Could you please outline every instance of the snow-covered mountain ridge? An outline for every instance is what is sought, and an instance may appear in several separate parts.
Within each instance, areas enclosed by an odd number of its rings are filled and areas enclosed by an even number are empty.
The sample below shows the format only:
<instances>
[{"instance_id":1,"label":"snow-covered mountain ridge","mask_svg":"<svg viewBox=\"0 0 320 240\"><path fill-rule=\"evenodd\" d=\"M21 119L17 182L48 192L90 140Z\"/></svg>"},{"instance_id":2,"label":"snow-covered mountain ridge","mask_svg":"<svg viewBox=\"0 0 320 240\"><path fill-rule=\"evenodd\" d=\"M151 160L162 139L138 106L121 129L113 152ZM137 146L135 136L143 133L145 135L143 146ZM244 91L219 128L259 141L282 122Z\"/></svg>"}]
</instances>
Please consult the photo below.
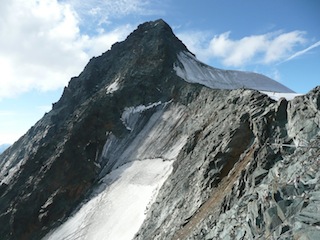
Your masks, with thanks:
<instances>
[{"instance_id":1,"label":"snow-covered mountain ridge","mask_svg":"<svg viewBox=\"0 0 320 240\"><path fill-rule=\"evenodd\" d=\"M162 20L142 24L122 42L117 43L107 52L91 60L79 76L71 79L60 100L53 105L53 109L41 119L23 136L0 156L0 239L100 239L252 239L273 237L277 239L298 238L309 238L318 234L317 224L320 213L316 206L320 199L317 169L320 154L318 149L320 122L320 88L315 88L307 94L288 101L282 98L276 101L257 90L266 90L277 97L281 92L292 95L291 90L260 74L216 69L199 62L173 33L170 27Z\"/></svg>"},{"instance_id":2,"label":"snow-covered mountain ridge","mask_svg":"<svg viewBox=\"0 0 320 240\"><path fill-rule=\"evenodd\" d=\"M238 88L253 89L267 92L288 93L294 93L292 90L273 80L263 75L251 72L238 71L228 70L224 70L211 67L201 62L194 57L191 53L187 52L179 52L178 57L179 63L175 63L174 69L178 76L191 83L198 83L213 89L240 89Z\"/></svg>"}]
</instances>

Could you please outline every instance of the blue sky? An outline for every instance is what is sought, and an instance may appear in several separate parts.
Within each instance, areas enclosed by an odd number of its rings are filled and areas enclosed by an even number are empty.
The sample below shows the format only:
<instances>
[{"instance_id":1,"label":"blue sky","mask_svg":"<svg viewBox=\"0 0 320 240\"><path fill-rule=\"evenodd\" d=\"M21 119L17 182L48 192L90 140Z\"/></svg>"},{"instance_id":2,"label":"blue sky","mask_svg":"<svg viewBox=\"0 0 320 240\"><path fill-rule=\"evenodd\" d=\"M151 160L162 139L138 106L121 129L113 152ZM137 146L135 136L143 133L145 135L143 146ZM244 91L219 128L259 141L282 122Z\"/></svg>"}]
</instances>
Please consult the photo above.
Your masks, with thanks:
<instances>
[{"instance_id":1,"label":"blue sky","mask_svg":"<svg viewBox=\"0 0 320 240\"><path fill-rule=\"evenodd\" d=\"M198 1L188 0L94 0L86 1L76 0L12 0L8 1L0 1L0 111L0 144L14 142L42 117L60 97L63 89L72 76L77 76L91 57L99 55L109 49L114 42L122 40L142 22L162 18L171 25L175 33L200 60L212 66L225 69L234 69L262 73L278 81L297 92L305 93L320 84L320 1L316 0L241 0L202 0Z\"/></svg>"}]
</instances>

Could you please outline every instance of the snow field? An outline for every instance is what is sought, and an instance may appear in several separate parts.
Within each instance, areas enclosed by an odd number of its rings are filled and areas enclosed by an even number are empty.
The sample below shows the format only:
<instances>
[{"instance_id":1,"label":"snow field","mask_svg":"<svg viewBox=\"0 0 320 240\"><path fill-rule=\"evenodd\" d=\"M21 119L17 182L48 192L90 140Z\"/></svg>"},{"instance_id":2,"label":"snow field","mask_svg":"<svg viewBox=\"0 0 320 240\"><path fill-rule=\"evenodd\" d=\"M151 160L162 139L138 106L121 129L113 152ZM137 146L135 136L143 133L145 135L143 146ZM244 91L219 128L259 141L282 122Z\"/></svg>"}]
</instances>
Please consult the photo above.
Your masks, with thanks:
<instances>
[{"instance_id":1,"label":"snow field","mask_svg":"<svg viewBox=\"0 0 320 240\"><path fill-rule=\"evenodd\" d=\"M289 101L290 99L291 101L294 97L302 95L303 94L293 93L284 93L274 92L260 91L263 93L267 95L272 99L273 99L277 101L281 98L284 98Z\"/></svg>"},{"instance_id":2,"label":"snow field","mask_svg":"<svg viewBox=\"0 0 320 240\"><path fill-rule=\"evenodd\" d=\"M142 130L136 135L134 139L121 154L115 157L116 163L109 174L105 175L100 181L100 185L95 190L89 201L83 204L80 209L63 224L59 227L48 234L44 239L47 240L75 240L73 239L87 240L128 240L132 239L142 224L146 216L147 211L156 198L159 190L162 185L172 171L172 164L187 141L188 135L182 134L178 136L174 135L173 129L179 126L184 119L183 115L185 110L185 106L178 106L174 104L166 107L168 103L163 103L158 102L145 106L141 106L126 108L122 116L122 120L126 127L135 130L135 122L139 120L139 113L154 107L159 108L151 117ZM121 144L115 137L112 137L109 144L107 140L104 154L107 154L109 146L113 146L111 142L114 141L116 145ZM161 103L164 107L160 107Z\"/></svg>"},{"instance_id":3,"label":"snow field","mask_svg":"<svg viewBox=\"0 0 320 240\"><path fill-rule=\"evenodd\" d=\"M78 239L103 240L125 240L132 239L144 220L147 208L151 205L160 188L172 170L172 165L173 161L164 161L160 159L151 159L129 163L122 166L105 176L103 183L93 198L89 202L85 203L75 215L70 218L61 226L47 235L44 239L49 240L58 240L62 239L69 240Z\"/></svg>"},{"instance_id":4,"label":"snow field","mask_svg":"<svg viewBox=\"0 0 320 240\"><path fill-rule=\"evenodd\" d=\"M276 92L293 93L293 91L281 84L263 75L251 72L238 71L232 70L225 70L214 68L202 63L194 57L194 56L187 52L180 52L177 57L178 57L179 63L176 63L173 67L177 75L186 81L190 83L198 83L213 89L236 89L243 88L254 89L264 91Z\"/></svg>"}]
</instances>

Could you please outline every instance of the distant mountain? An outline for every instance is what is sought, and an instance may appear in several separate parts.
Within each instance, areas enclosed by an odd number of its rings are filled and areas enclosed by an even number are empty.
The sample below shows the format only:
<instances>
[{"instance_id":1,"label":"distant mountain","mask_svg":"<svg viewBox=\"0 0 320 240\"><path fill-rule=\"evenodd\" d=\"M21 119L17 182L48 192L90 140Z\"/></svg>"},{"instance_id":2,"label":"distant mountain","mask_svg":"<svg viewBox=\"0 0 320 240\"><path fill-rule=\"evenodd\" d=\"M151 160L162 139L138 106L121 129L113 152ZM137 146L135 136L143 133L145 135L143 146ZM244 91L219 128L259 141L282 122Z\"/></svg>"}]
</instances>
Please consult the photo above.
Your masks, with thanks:
<instances>
[{"instance_id":1,"label":"distant mountain","mask_svg":"<svg viewBox=\"0 0 320 240\"><path fill-rule=\"evenodd\" d=\"M7 149L10 145L11 144L4 144L0 145L0 154Z\"/></svg>"},{"instance_id":2,"label":"distant mountain","mask_svg":"<svg viewBox=\"0 0 320 240\"><path fill-rule=\"evenodd\" d=\"M42 118L22 137L0 156L0 238L8 240L48 239L52 240L69 239L139 240L164 239L316 239L320 233L318 227L320 212L318 205L320 198L319 150L320 140L319 135L320 87L290 101L282 98L277 102L260 91L273 92L274 99L280 97L283 92L292 96L291 90L267 77L254 73L216 69L200 62L173 33L169 25L162 20L143 23L122 42L114 44L110 50L98 57L92 58L80 75L71 79L58 102L53 105L53 109Z\"/></svg>"}]
</instances>

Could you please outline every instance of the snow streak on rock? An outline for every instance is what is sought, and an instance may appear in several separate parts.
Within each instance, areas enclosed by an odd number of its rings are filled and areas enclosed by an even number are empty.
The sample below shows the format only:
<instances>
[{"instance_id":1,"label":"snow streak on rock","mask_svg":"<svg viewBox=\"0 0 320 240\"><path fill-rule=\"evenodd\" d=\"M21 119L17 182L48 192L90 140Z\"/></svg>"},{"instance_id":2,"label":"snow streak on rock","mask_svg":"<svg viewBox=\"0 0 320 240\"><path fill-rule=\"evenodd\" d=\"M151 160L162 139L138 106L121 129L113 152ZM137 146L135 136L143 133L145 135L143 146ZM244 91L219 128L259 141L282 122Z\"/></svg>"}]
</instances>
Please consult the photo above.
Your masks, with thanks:
<instances>
[{"instance_id":1,"label":"snow streak on rock","mask_svg":"<svg viewBox=\"0 0 320 240\"><path fill-rule=\"evenodd\" d=\"M159 102L151 104L147 105L149 106L141 105L134 107L126 107L123 113L122 114L121 119L123 123L129 131L133 131L133 127L139 119L140 114L147 110L151 109L161 104L160 100Z\"/></svg>"},{"instance_id":2,"label":"snow streak on rock","mask_svg":"<svg viewBox=\"0 0 320 240\"><path fill-rule=\"evenodd\" d=\"M102 175L123 165L128 162L138 160L158 158L162 158L166 160L172 160L176 158L181 148L183 147L187 140L188 136L187 134L176 135L175 132L185 117L184 115L185 107L181 105L179 106L173 104L173 105L166 107L167 103L161 104L158 102L145 106L139 105L139 106L126 109L122 115L122 120L128 130L130 129L131 133L126 137L122 139L119 139L111 135L106 142L101 157L101 165L103 166ZM144 124L142 130L140 125L148 111L153 112L149 119Z\"/></svg>"}]
</instances>

